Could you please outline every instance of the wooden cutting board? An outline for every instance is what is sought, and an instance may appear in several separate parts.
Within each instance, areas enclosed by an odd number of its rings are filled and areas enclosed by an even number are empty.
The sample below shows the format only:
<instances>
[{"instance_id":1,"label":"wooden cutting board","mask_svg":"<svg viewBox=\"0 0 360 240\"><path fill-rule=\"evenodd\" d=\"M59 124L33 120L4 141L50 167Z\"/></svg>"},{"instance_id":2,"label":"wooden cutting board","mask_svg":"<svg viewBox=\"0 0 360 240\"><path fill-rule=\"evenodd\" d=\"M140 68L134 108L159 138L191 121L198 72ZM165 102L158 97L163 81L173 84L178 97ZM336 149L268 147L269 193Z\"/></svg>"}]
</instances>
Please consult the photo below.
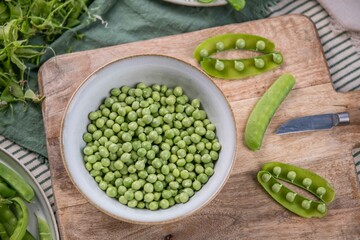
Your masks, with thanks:
<instances>
[{"instance_id":1,"label":"wooden cutting board","mask_svg":"<svg viewBox=\"0 0 360 240\"><path fill-rule=\"evenodd\" d=\"M42 66L39 72L39 80L41 91L46 97L42 107L46 130L47 142L53 188L57 209L57 213L62 239L74 240L79 239L314 239L360 239L360 190L351 153L352 148L360 139L360 128L356 126L338 127L330 131L326 131L279 136L273 133L279 125L290 118L311 114L346 111L348 107L360 106L360 92L354 92L345 94L337 93L333 90L327 66L313 22L300 14L280 17L207 29L195 32L64 55L52 58ZM60 153L59 142L60 125L69 99L79 85L90 73L109 62L132 55L157 53L178 58L199 67L192 55L194 49L203 40L214 35L233 32L255 34L266 37L274 41L277 49L283 53L286 63L276 70L254 77L241 80L229 81L213 79L226 96L233 110L237 126L237 154L231 176L223 189L211 203L186 219L173 223L155 226L130 224L112 218L104 214L87 202L72 184L64 168ZM269 161L279 161L293 164L313 170L330 181L336 191L336 198L329 206L328 215L321 219L303 219L291 213L276 203L265 193L256 180L256 174L262 164ZM297 80L296 87L277 111L266 133L262 150L255 152L250 151L243 145L243 133L248 116L258 99L278 76L285 72L293 73Z\"/></svg>"}]
</instances>

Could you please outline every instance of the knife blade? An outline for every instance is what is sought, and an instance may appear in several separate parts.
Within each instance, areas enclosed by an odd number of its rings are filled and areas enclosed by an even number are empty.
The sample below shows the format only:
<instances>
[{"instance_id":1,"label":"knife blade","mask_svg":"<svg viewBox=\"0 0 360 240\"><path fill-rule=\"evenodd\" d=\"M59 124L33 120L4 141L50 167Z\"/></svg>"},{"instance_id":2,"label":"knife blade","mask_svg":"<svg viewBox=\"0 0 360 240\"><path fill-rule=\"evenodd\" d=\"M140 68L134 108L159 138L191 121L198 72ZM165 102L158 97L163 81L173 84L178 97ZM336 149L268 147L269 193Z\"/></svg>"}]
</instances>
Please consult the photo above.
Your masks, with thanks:
<instances>
[{"instance_id":1,"label":"knife blade","mask_svg":"<svg viewBox=\"0 0 360 240\"><path fill-rule=\"evenodd\" d=\"M279 127L276 132L279 135L293 133L307 132L312 131L323 130L327 130L331 129L336 126L344 125L348 125L350 122L350 116L348 112L342 112L338 113L323 114L306 116L292 119L286 122Z\"/></svg>"}]
</instances>

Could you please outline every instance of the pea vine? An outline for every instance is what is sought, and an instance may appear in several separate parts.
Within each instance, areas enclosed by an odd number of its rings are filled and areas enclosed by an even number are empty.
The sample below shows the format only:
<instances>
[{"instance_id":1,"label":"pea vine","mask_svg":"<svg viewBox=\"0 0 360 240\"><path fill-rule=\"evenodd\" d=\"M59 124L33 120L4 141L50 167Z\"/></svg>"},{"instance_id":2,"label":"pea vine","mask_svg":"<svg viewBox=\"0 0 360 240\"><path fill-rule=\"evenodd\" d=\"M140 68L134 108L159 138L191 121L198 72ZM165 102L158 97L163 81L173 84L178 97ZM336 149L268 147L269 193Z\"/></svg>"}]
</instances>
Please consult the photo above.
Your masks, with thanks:
<instances>
[{"instance_id":1,"label":"pea vine","mask_svg":"<svg viewBox=\"0 0 360 240\"><path fill-rule=\"evenodd\" d=\"M89 14L87 7L88 0L6 0L0 2L0 109L5 109L15 102L21 102L32 101L39 104L45 97L38 94L28 87L27 80L30 69L39 67L41 57L49 47L47 46L65 31L72 28L80 23L79 18L81 14L85 12ZM34 41L34 39L41 39L41 41ZM39 44L34 44L34 42L42 42Z\"/></svg>"}]
</instances>

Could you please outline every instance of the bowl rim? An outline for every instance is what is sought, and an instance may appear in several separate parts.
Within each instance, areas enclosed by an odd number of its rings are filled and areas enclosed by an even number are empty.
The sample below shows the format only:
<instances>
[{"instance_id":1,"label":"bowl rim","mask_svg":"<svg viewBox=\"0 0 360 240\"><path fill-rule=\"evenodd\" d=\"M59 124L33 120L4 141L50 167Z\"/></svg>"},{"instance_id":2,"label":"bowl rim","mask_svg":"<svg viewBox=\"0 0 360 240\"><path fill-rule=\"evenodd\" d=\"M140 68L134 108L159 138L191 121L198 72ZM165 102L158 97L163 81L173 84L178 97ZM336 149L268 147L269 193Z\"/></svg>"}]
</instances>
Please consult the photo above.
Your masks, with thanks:
<instances>
[{"instance_id":1,"label":"bowl rim","mask_svg":"<svg viewBox=\"0 0 360 240\"><path fill-rule=\"evenodd\" d=\"M90 73L80 84L74 91L69 99L63 114L60 127L59 143L61 159L66 172L72 183L81 195L93 206L101 212L109 216L122 221L129 223L143 225L156 225L172 223L180 220L184 218L193 214L203 208L211 202L219 193L227 182L231 174L237 154L237 127L235 119L233 110L230 104L225 95L217 85L213 82L212 78L208 75L202 70L187 62L179 58L162 54L134 54L136 55L125 56L127 57L118 58L103 65L99 67ZM228 173L219 186L216 192L209 198L199 207L192 210L178 217L167 220L161 221L150 222L136 221L132 220L113 214L107 211L96 204L85 194L75 182L68 168L67 163L65 159L64 147L63 142L63 136L64 126L65 120L68 114L68 109L73 100L73 99L80 89L93 75L112 64L125 60L139 57L155 57L168 58L182 63L190 67L204 75L217 89L224 98L227 105L230 110L234 127L235 127L234 150L232 154L230 166L228 170Z\"/></svg>"}]
</instances>

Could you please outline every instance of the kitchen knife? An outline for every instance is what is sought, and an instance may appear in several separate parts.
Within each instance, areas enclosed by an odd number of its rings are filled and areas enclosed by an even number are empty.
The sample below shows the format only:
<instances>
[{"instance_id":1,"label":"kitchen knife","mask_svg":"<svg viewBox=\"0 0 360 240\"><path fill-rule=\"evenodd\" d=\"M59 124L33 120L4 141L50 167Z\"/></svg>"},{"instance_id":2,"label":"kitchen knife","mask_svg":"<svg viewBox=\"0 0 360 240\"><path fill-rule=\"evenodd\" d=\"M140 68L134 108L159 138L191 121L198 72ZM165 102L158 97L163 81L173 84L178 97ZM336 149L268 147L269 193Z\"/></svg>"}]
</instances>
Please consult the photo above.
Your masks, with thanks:
<instances>
[{"instance_id":1,"label":"kitchen knife","mask_svg":"<svg viewBox=\"0 0 360 240\"><path fill-rule=\"evenodd\" d=\"M322 130L327 130L337 126L352 124L360 124L360 110L354 110L354 111L335 113L315 115L301 117L292 119L286 122L279 127L276 132L278 135L285 134L303 132Z\"/></svg>"}]
</instances>

